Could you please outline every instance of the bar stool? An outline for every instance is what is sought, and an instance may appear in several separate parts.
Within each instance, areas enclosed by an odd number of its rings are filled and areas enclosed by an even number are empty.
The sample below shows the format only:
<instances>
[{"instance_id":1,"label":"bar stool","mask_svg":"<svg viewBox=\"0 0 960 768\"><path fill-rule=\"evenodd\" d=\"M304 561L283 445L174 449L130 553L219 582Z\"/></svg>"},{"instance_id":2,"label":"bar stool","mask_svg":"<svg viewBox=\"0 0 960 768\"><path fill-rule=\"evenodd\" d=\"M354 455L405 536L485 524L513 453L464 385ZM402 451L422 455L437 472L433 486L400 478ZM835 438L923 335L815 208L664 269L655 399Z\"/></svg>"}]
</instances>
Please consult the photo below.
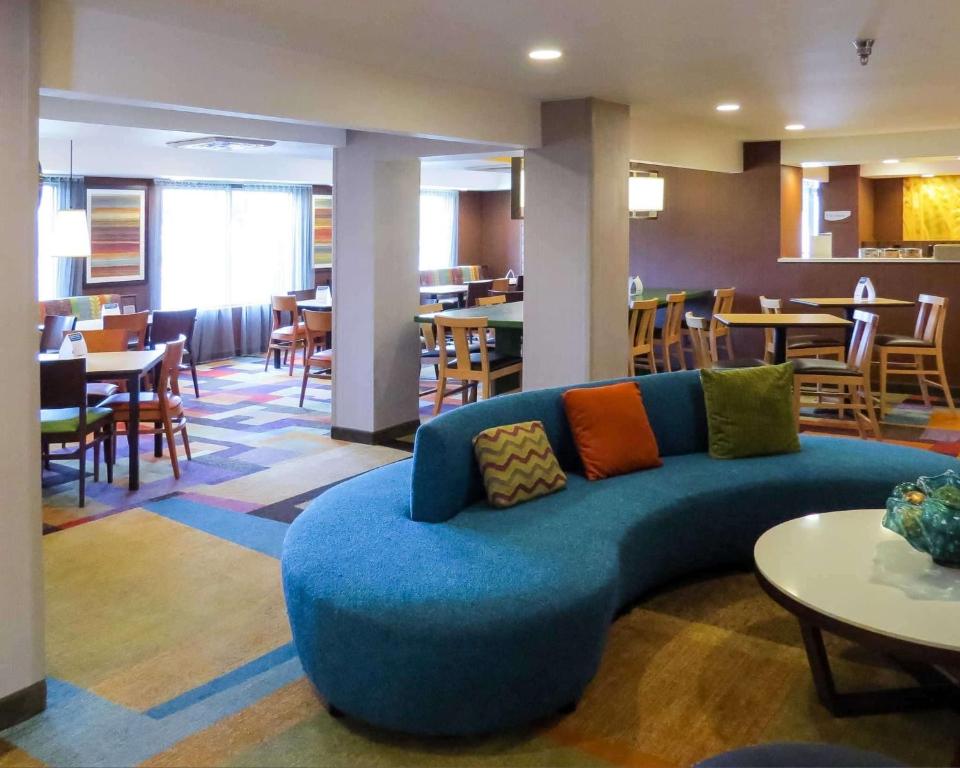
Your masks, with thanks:
<instances>
[{"instance_id":1,"label":"bar stool","mask_svg":"<svg viewBox=\"0 0 960 768\"><path fill-rule=\"evenodd\" d=\"M876 344L879 354L880 380L880 415L882 420L888 411L887 398L887 381L889 376L917 376L925 406L931 407L928 385L939 387L943 392L949 410L955 415L956 410L945 372L942 340L948 304L948 298L931 295L921 294L918 299L919 310L913 336L884 334L876 336ZM933 358L933 367L926 367L925 358ZM894 356L912 358L908 361L889 359ZM935 376L936 380L926 377Z\"/></svg>"}]
</instances>

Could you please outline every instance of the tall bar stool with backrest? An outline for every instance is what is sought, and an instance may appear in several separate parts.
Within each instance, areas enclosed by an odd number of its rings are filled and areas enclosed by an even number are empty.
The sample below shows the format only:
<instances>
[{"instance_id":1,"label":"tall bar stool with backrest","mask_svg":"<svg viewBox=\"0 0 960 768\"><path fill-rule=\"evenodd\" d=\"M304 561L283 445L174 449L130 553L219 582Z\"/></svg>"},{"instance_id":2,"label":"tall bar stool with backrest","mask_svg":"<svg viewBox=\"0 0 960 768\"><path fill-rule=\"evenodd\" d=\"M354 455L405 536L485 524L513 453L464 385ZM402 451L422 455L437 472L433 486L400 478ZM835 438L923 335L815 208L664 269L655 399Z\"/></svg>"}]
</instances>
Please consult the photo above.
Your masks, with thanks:
<instances>
[{"instance_id":1,"label":"tall bar stool with backrest","mask_svg":"<svg viewBox=\"0 0 960 768\"><path fill-rule=\"evenodd\" d=\"M681 370L687 370L683 340L685 335L683 327L685 300L686 296L685 292L666 294L667 305L663 325L660 331L658 340L660 345L662 366L668 372L673 371L673 354L675 353Z\"/></svg>"},{"instance_id":2,"label":"tall bar stool with backrest","mask_svg":"<svg viewBox=\"0 0 960 768\"><path fill-rule=\"evenodd\" d=\"M45 315L40 344L40 352L58 352L62 344L64 334L74 330L77 318L73 315Z\"/></svg>"},{"instance_id":3,"label":"tall bar stool with backrest","mask_svg":"<svg viewBox=\"0 0 960 768\"><path fill-rule=\"evenodd\" d=\"M837 340L827 336L807 335L799 335L788 338L787 347L787 358L804 357L820 357L844 360L846 351L843 345ZM773 363L775 356L774 332L772 328L764 328L764 361L769 364ZM770 298L760 295L759 300L762 314L782 314L782 301L778 298Z\"/></svg>"},{"instance_id":4,"label":"tall bar stool with backrest","mask_svg":"<svg viewBox=\"0 0 960 768\"><path fill-rule=\"evenodd\" d=\"M872 356L879 317L875 314L858 310L854 312L854 326L846 361L829 359L797 358L792 360L794 367L794 397L798 423L814 426L835 426L849 410L853 415L853 423L861 437L865 437L864 426L868 426L878 439L881 435L874 407L870 381ZM837 399L835 403L825 402L819 397L817 407L821 410L832 409L838 412L838 419L800 416L801 398L805 387L821 390L824 385L836 387L837 391L829 394Z\"/></svg>"},{"instance_id":5,"label":"tall bar stool with backrest","mask_svg":"<svg viewBox=\"0 0 960 768\"><path fill-rule=\"evenodd\" d=\"M747 358L720 361L714 355L714 348L711 343L710 330L710 321L689 311L685 315L685 322L689 331L693 352L693 357L696 368L719 369L729 369L758 367L765 364L763 360Z\"/></svg>"},{"instance_id":6,"label":"tall bar stool with backrest","mask_svg":"<svg viewBox=\"0 0 960 768\"><path fill-rule=\"evenodd\" d=\"M887 381L889 376L915 376L918 380L925 405L931 407L929 385L939 387L952 414L956 412L955 406L946 376L943 354L943 337L948 301L946 297L922 294L918 298L919 309L913 336L884 334L877 336L876 345L879 352L880 380L880 410L882 419L888 410L887 397ZM934 368L926 368L925 358L933 358ZM891 357L908 357L910 361L890 360ZM926 377L935 376L936 380Z\"/></svg>"},{"instance_id":7,"label":"tall bar stool with backrest","mask_svg":"<svg viewBox=\"0 0 960 768\"><path fill-rule=\"evenodd\" d=\"M180 370L190 370L196 398L199 398L198 379L194 353L192 349L192 342L196 324L197 308L173 311L157 311L153 313L153 317L150 338L151 345L177 340L181 335L185 337L184 355L186 359L181 362Z\"/></svg>"},{"instance_id":8,"label":"tall bar stool with backrest","mask_svg":"<svg viewBox=\"0 0 960 768\"><path fill-rule=\"evenodd\" d=\"M470 352L471 333L482 339L485 335L488 321L486 317L454 318L441 313L435 317L438 339L445 339L449 333L453 342L452 359L450 350L446 344L440 343L439 376L434 409L434 415L439 413L446 390L446 382L450 379L458 380L464 387L473 386L476 400L476 385L482 385L483 399L490 398L493 382L505 376L515 374L522 375L522 359L518 357L501 355L481 344L478 352Z\"/></svg>"},{"instance_id":9,"label":"tall bar stool with backrest","mask_svg":"<svg viewBox=\"0 0 960 768\"><path fill-rule=\"evenodd\" d=\"M114 420L111 408L100 406L88 407L85 381L86 359L81 357L41 361L40 365L41 449L42 461L46 467L52 459L77 459L79 463L79 507L85 507L86 473L86 453L89 448L94 451L94 480L99 482L99 457L101 443L104 447L108 484L113 481L113 447ZM52 453L50 447L52 443L78 443L75 450Z\"/></svg>"},{"instance_id":10,"label":"tall bar stool with backrest","mask_svg":"<svg viewBox=\"0 0 960 768\"><path fill-rule=\"evenodd\" d=\"M333 312L327 311L303 310L306 341L306 349L299 405L303 408L308 377L313 376L319 378L332 379L333 349L327 346L329 337L332 332Z\"/></svg>"},{"instance_id":11,"label":"tall bar stool with backrest","mask_svg":"<svg viewBox=\"0 0 960 768\"><path fill-rule=\"evenodd\" d=\"M285 355L289 355L289 376L293 375L297 349L306 349L305 330L303 323L299 319L299 311L296 298L292 296L280 295L271 296L271 307L272 327L265 362L264 371L268 369L271 352L278 353L282 351ZM287 314L291 318L290 323L286 323Z\"/></svg>"},{"instance_id":12,"label":"tall bar stool with backrest","mask_svg":"<svg viewBox=\"0 0 960 768\"><path fill-rule=\"evenodd\" d=\"M136 334L136 340L130 342L132 347L138 350L145 350L150 314L148 310L124 315L103 315L103 330L127 330L132 334Z\"/></svg>"},{"instance_id":13,"label":"tall bar stool with backrest","mask_svg":"<svg viewBox=\"0 0 960 768\"><path fill-rule=\"evenodd\" d=\"M715 360L719 360L719 339L724 339L728 359L733 360L734 354L730 329L717 321L716 315L732 312L736 288L721 288L714 291L714 304L711 317L709 321L709 341L711 349L711 357Z\"/></svg>"},{"instance_id":14,"label":"tall bar stool with backrest","mask_svg":"<svg viewBox=\"0 0 960 768\"><path fill-rule=\"evenodd\" d=\"M167 342L161 364L155 392L141 393L139 417L141 423L153 423L146 433L166 437L173 472L176 479L180 478L180 470L174 434L180 433L187 459L192 460L187 429L187 420L183 407L179 387L179 371L186 337L181 336L177 340ZM129 393L118 393L104 401L103 406L111 408L116 422L124 423L128 433L132 430L140 431L140 424L131 424L130 419L130 406Z\"/></svg>"},{"instance_id":15,"label":"tall bar stool with backrest","mask_svg":"<svg viewBox=\"0 0 960 768\"><path fill-rule=\"evenodd\" d=\"M629 353L627 372L627 376L636 376L638 365L645 367L650 373L655 374L657 370L654 348L654 329L658 303L656 299L631 302L628 315Z\"/></svg>"}]
</instances>

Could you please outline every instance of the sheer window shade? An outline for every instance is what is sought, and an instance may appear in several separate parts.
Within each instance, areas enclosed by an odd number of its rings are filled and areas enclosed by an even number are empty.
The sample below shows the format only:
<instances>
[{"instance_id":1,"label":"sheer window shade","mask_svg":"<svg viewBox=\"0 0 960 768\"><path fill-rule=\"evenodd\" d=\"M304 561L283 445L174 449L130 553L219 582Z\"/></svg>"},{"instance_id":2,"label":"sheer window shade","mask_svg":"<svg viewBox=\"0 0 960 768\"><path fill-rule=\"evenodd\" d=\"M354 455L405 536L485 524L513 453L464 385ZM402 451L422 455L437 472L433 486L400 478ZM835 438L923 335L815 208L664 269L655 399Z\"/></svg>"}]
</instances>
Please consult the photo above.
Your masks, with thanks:
<instances>
[{"instance_id":1,"label":"sheer window shade","mask_svg":"<svg viewBox=\"0 0 960 768\"><path fill-rule=\"evenodd\" d=\"M420 197L420 232L419 265L420 270L452 267L457 263L458 235L459 195L458 191L422 190Z\"/></svg>"}]
</instances>

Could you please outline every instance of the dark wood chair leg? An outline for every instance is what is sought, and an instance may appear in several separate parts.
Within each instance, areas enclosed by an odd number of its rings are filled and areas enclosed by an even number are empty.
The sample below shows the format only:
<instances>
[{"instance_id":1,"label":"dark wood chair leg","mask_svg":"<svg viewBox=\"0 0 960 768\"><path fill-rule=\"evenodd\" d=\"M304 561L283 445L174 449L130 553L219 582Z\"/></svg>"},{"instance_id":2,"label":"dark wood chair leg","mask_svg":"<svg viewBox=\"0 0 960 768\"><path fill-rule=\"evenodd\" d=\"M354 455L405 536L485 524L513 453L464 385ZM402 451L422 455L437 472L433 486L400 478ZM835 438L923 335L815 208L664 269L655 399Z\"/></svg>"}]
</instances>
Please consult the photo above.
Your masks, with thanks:
<instances>
[{"instance_id":1,"label":"dark wood chair leg","mask_svg":"<svg viewBox=\"0 0 960 768\"><path fill-rule=\"evenodd\" d=\"M199 394L198 377L195 363L194 363L191 354L190 367L191 375L195 392L195 396L199 399L200 395Z\"/></svg>"},{"instance_id":2,"label":"dark wood chair leg","mask_svg":"<svg viewBox=\"0 0 960 768\"><path fill-rule=\"evenodd\" d=\"M86 462L86 450L83 443L83 436L80 436L80 447L78 460L79 462L79 507L84 509L85 503Z\"/></svg>"},{"instance_id":3,"label":"dark wood chair leg","mask_svg":"<svg viewBox=\"0 0 960 768\"><path fill-rule=\"evenodd\" d=\"M96 435L92 446L93 454L93 477L95 482L99 482L100 458L100 441L96 439Z\"/></svg>"},{"instance_id":4,"label":"dark wood chair leg","mask_svg":"<svg viewBox=\"0 0 960 768\"><path fill-rule=\"evenodd\" d=\"M163 446L162 432L164 425L160 422L154 422L154 427L155 431L154 436L154 454L156 458L161 458L163 455L162 445Z\"/></svg>"},{"instance_id":5,"label":"dark wood chair leg","mask_svg":"<svg viewBox=\"0 0 960 768\"><path fill-rule=\"evenodd\" d=\"M104 443L104 454L106 462L106 466L107 480L108 484L112 484L113 480L113 467L115 458L113 450L114 444L114 436L115 428L112 424L105 430Z\"/></svg>"}]
</instances>

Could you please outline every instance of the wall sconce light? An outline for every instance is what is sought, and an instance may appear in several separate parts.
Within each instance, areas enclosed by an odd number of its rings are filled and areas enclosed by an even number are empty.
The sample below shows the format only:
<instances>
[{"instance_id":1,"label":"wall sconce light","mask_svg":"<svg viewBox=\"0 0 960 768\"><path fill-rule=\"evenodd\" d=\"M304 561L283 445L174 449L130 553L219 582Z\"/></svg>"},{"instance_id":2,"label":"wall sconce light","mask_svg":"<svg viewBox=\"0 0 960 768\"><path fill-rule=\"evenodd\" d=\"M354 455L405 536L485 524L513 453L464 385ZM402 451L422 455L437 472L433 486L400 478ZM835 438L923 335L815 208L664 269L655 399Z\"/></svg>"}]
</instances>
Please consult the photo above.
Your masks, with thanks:
<instances>
[{"instance_id":1,"label":"wall sconce light","mask_svg":"<svg viewBox=\"0 0 960 768\"><path fill-rule=\"evenodd\" d=\"M655 171L644 170L635 164L631 163L628 184L628 205L630 218L639 219L655 219L663 209L664 197L664 179Z\"/></svg>"},{"instance_id":2,"label":"wall sconce light","mask_svg":"<svg viewBox=\"0 0 960 768\"><path fill-rule=\"evenodd\" d=\"M525 192L524 157L511 157L511 219L524 219Z\"/></svg>"}]
</instances>

